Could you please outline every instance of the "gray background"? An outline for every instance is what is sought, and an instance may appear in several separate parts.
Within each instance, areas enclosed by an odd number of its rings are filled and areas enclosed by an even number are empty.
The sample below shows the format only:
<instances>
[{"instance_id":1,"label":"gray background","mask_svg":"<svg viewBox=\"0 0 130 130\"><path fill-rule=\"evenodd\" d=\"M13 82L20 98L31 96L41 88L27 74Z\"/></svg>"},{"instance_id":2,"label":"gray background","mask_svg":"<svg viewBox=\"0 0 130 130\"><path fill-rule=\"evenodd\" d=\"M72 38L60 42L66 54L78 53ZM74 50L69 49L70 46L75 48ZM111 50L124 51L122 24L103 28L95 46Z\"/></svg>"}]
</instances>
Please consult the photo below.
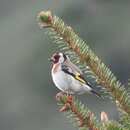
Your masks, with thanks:
<instances>
[{"instance_id":1,"label":"gray background","mask_svg":"<svg viewBox=\"0 0 130 130\"><path fill-rule=\"evenodd\" d=\"M92 49L103 61L109 67L110 67L117 77L127 86L127 81L130 76L130 58L129 60L130 52L130 2L125 0L124 1L118 0L79 0L30 0L1 0L0 3L0 130L68 130L74 130L78 128L72 126L66 118L63 113L59 113L57 105L56 106L55 96L58 91L52 82L50 75L51 66L48 62L47 58L56 51L56 46L49 43L53 42L45 35L44 30L40 30L37 24L36 16L39 11L44 10L50 10L63 19L67 24L72 26L77 33L87 42ZM115 105L110 100L106 99L102 101L91 95L84 95L78 97L82 102L88 106L90 110L94 112L97 116L99 118L101 110L109 113L109 118L118 120L118 115L115 109Z\"/></svg>"}]
</instances>

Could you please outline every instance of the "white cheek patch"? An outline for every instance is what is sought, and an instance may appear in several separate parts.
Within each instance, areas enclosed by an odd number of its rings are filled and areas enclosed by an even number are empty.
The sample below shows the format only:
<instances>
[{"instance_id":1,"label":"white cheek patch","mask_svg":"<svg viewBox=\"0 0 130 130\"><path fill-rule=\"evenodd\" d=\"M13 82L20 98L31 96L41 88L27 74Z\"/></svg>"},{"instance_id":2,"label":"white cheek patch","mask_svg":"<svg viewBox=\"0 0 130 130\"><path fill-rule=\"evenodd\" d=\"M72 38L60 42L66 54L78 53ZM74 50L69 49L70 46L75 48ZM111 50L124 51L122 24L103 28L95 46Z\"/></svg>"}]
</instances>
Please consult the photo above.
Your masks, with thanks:
<instances>
[{"instance_id":1,"label":"white cheek patch","mask_svg":"<svg viewBox=\"0 0 130 130\"><path fill-rule=\"evenodd\" d=\"M60 57L59 62L59 63L63 63L64 62L64 58L62 57Z\"/></svg>"},{"instance_id":2,"label":"white cheek patch","mask_svg":"<svg viewBox=\"0 0 130 130\"><path fill-rule=\"evenodd\" d=\"M64 62L64 58L62 53L58 53L60 54L59 63L63 63Z\"/></svg>"}]
</instances>

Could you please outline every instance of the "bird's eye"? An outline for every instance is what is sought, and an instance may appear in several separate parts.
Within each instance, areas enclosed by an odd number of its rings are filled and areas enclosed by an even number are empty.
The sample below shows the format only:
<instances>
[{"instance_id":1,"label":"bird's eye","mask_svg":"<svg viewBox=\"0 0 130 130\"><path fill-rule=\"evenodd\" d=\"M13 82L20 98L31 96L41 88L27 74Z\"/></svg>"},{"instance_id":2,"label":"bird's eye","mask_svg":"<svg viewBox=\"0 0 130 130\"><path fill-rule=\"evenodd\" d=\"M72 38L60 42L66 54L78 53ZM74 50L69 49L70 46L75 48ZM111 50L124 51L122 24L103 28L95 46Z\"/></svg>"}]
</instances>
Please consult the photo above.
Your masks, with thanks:
<instances>
[{"instance_id":1,"label":"bird's eye","mask_svg":"<svg viewBox=\"0 0 130 130\"><path fill-rule=\"evenodd\" d=\"M58 56L54 56L54 59L58 60L60 57L61 56L56 55Z\"/></svg>"}]
</instances>

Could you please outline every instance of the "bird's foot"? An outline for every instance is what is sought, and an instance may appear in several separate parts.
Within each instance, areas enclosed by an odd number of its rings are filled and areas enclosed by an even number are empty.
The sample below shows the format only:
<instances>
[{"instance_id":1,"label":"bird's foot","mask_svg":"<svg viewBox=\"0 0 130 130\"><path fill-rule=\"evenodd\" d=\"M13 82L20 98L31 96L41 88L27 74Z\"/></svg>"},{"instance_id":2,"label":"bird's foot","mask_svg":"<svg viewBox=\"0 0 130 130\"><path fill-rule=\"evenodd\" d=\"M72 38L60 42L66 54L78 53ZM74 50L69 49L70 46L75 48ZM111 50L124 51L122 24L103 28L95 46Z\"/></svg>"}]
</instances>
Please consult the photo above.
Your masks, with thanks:
<instances>
[{"instance_id":1,"label":"bird's foot","mask_svg":"<svg viewBox=\"0 0 130 130\"><path fill-rule=\"evenodd\" d=\"M64 92L60 92L56 95L56 98L57 100L64 100L65 101L65 104L62 106L62 108L60 109L60 112L62 112L68 110L71 108L71 105L72 105L73 101L75 98L74 96L67 93L64 93ZM64 98L63 97L65 96L65 98L66 100L64 100ZM63 98L63 99L62 99Z\"/></svg>"},{"instance_id":2,"label":"bird's foot","mask_svg":"<svg viewBox=\"0 0 130 130\"><path fill-rule=\"evenodd\" d=\"M73 101L75 97L72 95L64 92L60 92L56 94L56 99L59 100L59 98L63 97L61 96L66 96L67 98L67 102L72 102Z\"/></svg>"},{"instance_id":3,"label":"bird's foot","mask_svg":"<svg viewBox=\"0 0 130 130\"><path fill-rule=\"evenodd\" d=\"M67 95L68 99L67 97L67 102L70 103L72 103L75 98L73 95Z\"/></svg>"},{"instance_id":4,"label":"bird's foot","mask_svg":"<svg viewBox=\"0 0 130 130\"><path fill-rule=\"evenodd\" d=\"M59 100L59 98L67 94L63 92L60 92L56 94L56 99Z\"/></svg>"},{"instance_id":5,"label":"bird's foot","mask_svg":"<svg viewBox=\"0 0 130 130\"><path fill-rule=\"evenodd\" d=\"M64 106L58 111L62 112L66 111L70 109L70 105L71 104L68 103L64 104Z\"/></svg>"}]
</instances>

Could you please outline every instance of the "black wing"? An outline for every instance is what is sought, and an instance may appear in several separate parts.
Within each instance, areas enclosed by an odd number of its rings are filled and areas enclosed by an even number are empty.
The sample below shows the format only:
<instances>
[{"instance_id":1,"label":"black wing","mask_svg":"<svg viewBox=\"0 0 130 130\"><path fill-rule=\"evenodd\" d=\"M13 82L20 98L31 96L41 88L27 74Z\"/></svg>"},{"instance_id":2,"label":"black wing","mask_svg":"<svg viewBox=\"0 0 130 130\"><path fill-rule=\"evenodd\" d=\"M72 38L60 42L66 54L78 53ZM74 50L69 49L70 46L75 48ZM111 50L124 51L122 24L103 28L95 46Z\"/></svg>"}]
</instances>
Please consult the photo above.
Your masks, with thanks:
<instances>
[{"instance_id":1,"label":"black wing","mask_svg":"<svg viewBox=\"0 0 130 130\"><path fill-rule=\"evenodd\" d=\"M74 78L82 83L86 84L91 87L90 83L80 74L74 73L75 72L70 72L68 68L65 66L63 66L62 69L63 73L64 71L65 73L70 75Z\"/></svg>"},{"instance_id":2,"label":"black wing","mask_svg":"<svg viewBox=\"0 0 130 130\"><path fill-rule=\"evenodd\" d=\"M96 96L102 98L103 100L103 98L99 93L95 91L91 84L80 74L74 73L75 72L70 72L68 68L66 67L68 66L63 66L62 69L63 72L70 75L74 78L82 83L83 83L87 85L93 89L89 90L92 91L90 92L96 95Z\"/></svg>"}]
</instances>

